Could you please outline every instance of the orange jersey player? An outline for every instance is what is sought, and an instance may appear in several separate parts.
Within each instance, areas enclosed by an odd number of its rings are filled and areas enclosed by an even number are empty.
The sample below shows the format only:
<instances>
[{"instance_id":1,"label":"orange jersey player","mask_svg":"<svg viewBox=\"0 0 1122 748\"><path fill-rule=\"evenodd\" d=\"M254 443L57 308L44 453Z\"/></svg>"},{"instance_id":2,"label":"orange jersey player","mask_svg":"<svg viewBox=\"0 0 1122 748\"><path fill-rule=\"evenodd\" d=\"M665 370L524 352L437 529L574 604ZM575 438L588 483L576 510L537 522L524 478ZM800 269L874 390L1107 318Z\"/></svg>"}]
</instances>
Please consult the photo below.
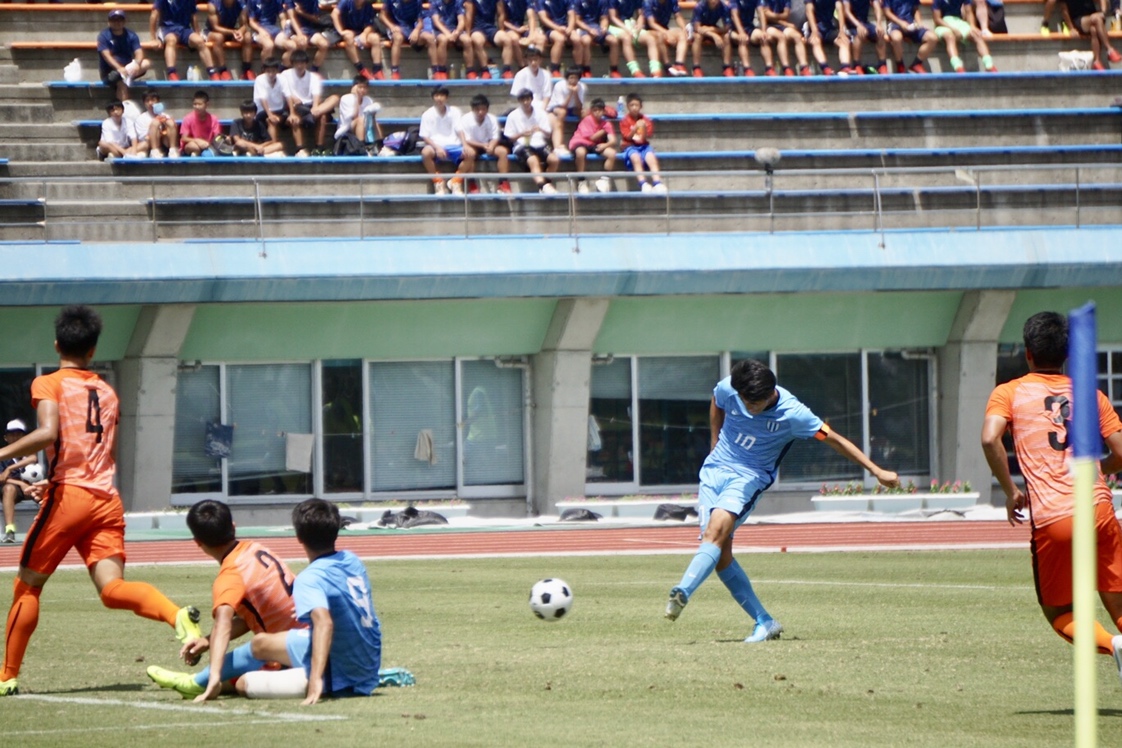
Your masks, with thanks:
<instances>
[{"instance_id":1,"label":"orange jersey player","mask_svg":"<svg viewBox=\"0 0 1122 748\"><path fill-rule=\"evenodd\" d=\"M100 316L88 306L72 306L64 308L55 320L55 346L60 358L58 371L33 379L31 394L38 421L38 428L0 450L0 460L30 455L46 448L48 460L46 489L34 487L42 502L25 540L7 622L3 669L0 673L0 696L18 694L17 678L29 640L38 624L41 589L71 547L81 555L105 607L129 610L142 617L165 622L175 629L177 638L185 644L202 635L197 623L200 614L194 607L178 607L152 585L124 580L124 510L114 483L116 435L119 416L118 398L111 387L87 368L93 358L102 327Z\"/></svg>"},{"instance_id":2,"label":"orange jersey player","mask_svg":"<svg viewBox=\"0 0 1122 748\"><path fill-rule=\"evenodd\" d=\"M256 541L237 539L231 512L226 504L213 500L204 500L193 505L187 514L187 523L199 548L220 563L220 570L212 586L214 623L210 636L186 644L181 651L184 660L193 664L205 650L210 652L209 666L194 675L152 666L147 669L149 677L162 687L176 690L185 697L195 697L197 703L212 699L224 691L223 684L267 665L253 657L248 642L227 653L228 643L247 633L278 633L306 626L296 620L292 591L295 577L285 563Z\"/></svg>"},{"instance_id":3,"label":"orange jersey player","mask_svg":"<svg viewBox=\"0 0 1122 748\"><path fill-rule=\"evenodd\" d=\"M992 393L986 409L981 442L989 466L1006 495L1007 518L1011 524L1023 523L1022 509L1028 508L1032 534L1031 546L1038 601L1046 618L1060 636L1071 643L1075 629L1073 614L1072 551L1074 488L1070 467L1069 430L1072 396L1071 379L1061 372L1067 357L1068 333L1066 317L1053 312L1042 312L1027 319L1023 333L1030 374L998 386ZM1098 423L1110 455L1103 461L1094 490L1097 543L1097 590L1115 626L1122 630L1122 531L1113 511L1111 493L1103 477L1103 469L1111 473L1122 467L1122 423L1103 393L1098 392ZM1095 636L1100 654L1113 655L1122 675L1122 636L1112 636L1096 621ZM1025 483L1024 491L1014 484L1001 438L1009 430Z\"/></svg>"}]
</instances>

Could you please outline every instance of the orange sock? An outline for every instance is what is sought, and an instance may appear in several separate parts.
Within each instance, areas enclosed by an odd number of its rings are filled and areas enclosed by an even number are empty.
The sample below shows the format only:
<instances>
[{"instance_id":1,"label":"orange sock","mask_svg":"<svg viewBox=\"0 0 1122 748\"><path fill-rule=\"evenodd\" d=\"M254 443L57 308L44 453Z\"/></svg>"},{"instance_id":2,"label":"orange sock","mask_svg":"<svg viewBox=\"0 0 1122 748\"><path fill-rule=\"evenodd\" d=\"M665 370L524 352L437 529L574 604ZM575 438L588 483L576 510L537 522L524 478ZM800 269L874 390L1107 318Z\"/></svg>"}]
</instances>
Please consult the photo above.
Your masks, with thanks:
<instances>
[{"instance_id":1,"label":"orange sock","mask_svg":"<svg viewBox=\"0 0 1122 748\"><path fill-rule=\"evenodd\" d=\"M117 579L105 585L101 592L102 603L108 608L129 610L139 616L153 620L162 621L174 627L177 613L179 608L151 584Z\"/></svg>"},{"instance_id":2,"label":"orange sock","mask_svg":"<svg viewBox=\"0 0 1122 748\"><path fill-rule=\"evenodd\" d=\"M3 671L0 674L0 681L4 681L17 677L30 639L36 629L39 618L41 588L28 586L17 578L14 584L13 602L7 620Z\"/></svg>"},{"instance_id":3,"label":"orange sock","mask_svg":"<svg viewBox=\"0 0 1122 748\"><path fill-rule=\"evenodd\" d=\"M1052 626L1060 636L1070 643L1073 643L1075 632L1074 616L1071 612L1060 615L1052 622ZM1109 655L1113 654L1112 637L1096 620L1094 627L1096 645L1100 654Z\"/></svg>"}]
</instances>

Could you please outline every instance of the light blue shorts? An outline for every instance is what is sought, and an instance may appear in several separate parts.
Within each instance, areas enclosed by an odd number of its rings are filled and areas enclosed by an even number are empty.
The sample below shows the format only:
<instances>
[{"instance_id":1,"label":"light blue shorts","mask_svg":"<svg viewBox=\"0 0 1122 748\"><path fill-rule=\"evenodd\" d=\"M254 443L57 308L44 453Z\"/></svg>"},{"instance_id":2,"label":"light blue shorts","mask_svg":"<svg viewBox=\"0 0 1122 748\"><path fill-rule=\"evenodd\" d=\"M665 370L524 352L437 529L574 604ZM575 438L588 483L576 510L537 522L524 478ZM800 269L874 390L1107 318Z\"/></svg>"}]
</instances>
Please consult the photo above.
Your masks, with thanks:
<instances>
[{"instance_id":1,"label":"light blue shorts","mask_svg":"<svg viewBox=\"0 0 1122 748\"><path fill-rule=\"evenodd\" d=\"M310 627L301 629L290 629L286 634L286 648L292 668L307 668L310 661L311 641L310 637L311 631Z\"/></svg>"},{"instance_id":2,"label":"light blue shorts","mask_svg":"<svg viewBox=\"0 0 1122 748\"><path fill-rule=\"evenodd\" d=\"M763 476L751 477L719 465L703 466L700 472L699 503L699 516L701 532L703 535L713 509L721 509L733 514L736 518L734 529L743 524L753 509L758 498L771 484L772 480Z\"/></svg>"}]
</instances>

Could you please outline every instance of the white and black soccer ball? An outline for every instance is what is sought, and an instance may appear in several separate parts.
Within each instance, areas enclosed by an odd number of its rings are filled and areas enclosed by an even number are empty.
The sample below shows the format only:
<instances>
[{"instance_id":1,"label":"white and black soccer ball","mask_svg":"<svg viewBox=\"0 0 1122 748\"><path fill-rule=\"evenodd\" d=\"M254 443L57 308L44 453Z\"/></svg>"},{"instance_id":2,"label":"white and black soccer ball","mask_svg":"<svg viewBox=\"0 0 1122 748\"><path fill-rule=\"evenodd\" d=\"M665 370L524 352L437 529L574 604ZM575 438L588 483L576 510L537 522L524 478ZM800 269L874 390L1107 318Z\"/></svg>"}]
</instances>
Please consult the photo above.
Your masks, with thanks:
<instances>
[{"instance_id":1,"label":"white and black soccer ball","mask_svg":"<svg viewBox=\"0 0 1122 748\"><path fill-rule=\"evenodd\" d=\"M23 467L20 476L22 480L28 483L35 483L44 479L44 472L41 463L33 463Z\"/></svg>"},{"instance_id":2,"label":"white and black soccer ball","mask_svg":"<svg viewBox=\"0 0 1122 748\"><path fill-rule=\"evenodd\" d=\"M573 601L573 595L570 586L563 580L555 578L548 578L535 583L531 589L529 601L530 607L536 617L547 622L554 622L566 616L572 607Z\"/></svg>"}]
</instances>

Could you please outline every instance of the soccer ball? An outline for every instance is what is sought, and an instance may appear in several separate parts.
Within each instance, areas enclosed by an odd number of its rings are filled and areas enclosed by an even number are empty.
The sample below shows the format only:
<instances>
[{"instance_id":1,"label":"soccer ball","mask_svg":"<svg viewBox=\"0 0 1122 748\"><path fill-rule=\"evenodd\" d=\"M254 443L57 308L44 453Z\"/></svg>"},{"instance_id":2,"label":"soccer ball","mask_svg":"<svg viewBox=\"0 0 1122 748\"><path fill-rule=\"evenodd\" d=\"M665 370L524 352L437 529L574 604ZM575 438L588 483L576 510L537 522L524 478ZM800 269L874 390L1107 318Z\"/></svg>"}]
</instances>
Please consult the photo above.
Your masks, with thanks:
<instances>
[{"instance_id":1,"label":"soccer ball","mask_svg":"<svg viewBox=\"0 0 1122 748\"><path fill-rule=\"evenodd\" d=\"M532 611L537 618L549 622L554 622L565 616L571 608L573 603L573 597L571 589L567 583L560 579L548 578L540 581L533 585L530 594L529 603Z\"/></svg>"},{"instance_id":2,"label":"soccer ball","mask_svg":"<svg viewBox=\"0 0 1122 748\"><path fill-rule=\"evenodd\" d=\"M21 476L22 480L28 483L35 483L43 480L44 475L42 465L39 463L33 463L22 468Z\"/></svg>"}]
</instances>

